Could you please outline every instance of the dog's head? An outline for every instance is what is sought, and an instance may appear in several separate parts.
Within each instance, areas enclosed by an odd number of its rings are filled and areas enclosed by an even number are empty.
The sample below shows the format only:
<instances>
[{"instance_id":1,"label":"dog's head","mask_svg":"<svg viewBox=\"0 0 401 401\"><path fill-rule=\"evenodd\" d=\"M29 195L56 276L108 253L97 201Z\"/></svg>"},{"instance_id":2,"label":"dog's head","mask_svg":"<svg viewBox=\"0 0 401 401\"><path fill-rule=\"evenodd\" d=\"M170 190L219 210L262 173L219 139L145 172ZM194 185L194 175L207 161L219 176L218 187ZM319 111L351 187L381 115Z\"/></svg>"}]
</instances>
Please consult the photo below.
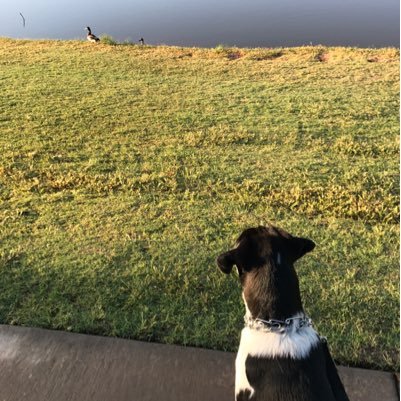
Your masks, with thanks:
<instances>
[{"instance_id":1,"label":"dog's head","mask_svg":"<svg viewBox=\"0 0 401 401\"><path fill-rule=\"evenodd\" d=\"M302 306L297 275L294 268L294 262L307 253L313 250L315 246L314 242L308 239L293 236L281 229L272 226L268 227L260 227L247 229L240 235L234 248L227 252L222 253L217 259L218 266L224 273L229 274L235 264L237 268L243 291L243 296L248 309L253 318L267 318L284 319L302 311Z\"/></svg>"}]
</instances>

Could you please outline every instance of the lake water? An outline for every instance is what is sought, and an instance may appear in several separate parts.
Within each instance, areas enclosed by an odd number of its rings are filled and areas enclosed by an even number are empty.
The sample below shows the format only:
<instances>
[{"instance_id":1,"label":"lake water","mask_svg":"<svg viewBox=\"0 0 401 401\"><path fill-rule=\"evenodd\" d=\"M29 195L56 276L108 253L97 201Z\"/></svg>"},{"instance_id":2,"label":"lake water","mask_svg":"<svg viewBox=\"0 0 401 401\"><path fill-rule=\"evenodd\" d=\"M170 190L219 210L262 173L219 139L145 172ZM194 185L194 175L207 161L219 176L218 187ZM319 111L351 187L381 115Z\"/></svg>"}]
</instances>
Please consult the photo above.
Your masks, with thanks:
<instances>
[{"instance_id":1,"label":"lake water","mask_svg":"<svg viewBox=\"0 0 401 401\"><path fill-rule=\"evenodd\" d=\"M370 47L399 46L400 40L399 27L400 5L398 0L227 0L205 0L201 1L185 0L158 1L152 0L99 0L95 1L61 0L0 0L1 11L0 18L0 36L19 38L85 39L85 28L88 24L96 35L107 34L119 41L129 40L137 42L143 36L146 43L191 46L214 47L220 44L244 47L260 47L293 46L313 44ZM25 16L26 24L24 29L20 12Z\"/></svg>"}]
</instances>

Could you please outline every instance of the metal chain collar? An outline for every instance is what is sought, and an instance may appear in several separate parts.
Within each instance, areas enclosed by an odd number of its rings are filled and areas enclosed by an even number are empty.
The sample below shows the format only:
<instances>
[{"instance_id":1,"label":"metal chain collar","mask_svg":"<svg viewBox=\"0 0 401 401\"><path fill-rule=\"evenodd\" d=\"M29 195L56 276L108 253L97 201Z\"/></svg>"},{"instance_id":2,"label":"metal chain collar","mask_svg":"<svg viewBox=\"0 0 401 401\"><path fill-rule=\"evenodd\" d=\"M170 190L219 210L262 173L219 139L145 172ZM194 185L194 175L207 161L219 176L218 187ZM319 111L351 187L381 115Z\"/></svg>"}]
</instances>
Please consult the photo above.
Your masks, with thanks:
<instances>
[{"instance_id":1,"label":"metal chain collar","mask_svg":"<svg viewBox=\"0 0 401 401\"><path fill-rule=\"evenodd\" d=\"M245 315L244 319L246 327L256 330L267 332L282 333L292 330L294 325L296 331L304 327L308 327L312 326L312 321L309 317L305 316L296 317L288 318L284 320L278 320L274 319L264 320L258 318L254 319L246 315Z\"/></svg>"}]
</instances>

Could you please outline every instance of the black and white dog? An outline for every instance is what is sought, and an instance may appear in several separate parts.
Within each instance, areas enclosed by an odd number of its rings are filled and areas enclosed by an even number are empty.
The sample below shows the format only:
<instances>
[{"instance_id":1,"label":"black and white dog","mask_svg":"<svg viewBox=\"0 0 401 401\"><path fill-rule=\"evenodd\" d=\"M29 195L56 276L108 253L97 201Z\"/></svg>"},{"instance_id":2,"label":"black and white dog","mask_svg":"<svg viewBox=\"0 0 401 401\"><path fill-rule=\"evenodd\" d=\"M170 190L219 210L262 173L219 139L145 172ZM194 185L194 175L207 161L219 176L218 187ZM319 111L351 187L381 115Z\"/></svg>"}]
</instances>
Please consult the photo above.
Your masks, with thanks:
<instances>
[{"instance_id":1,"label":"black and white dog","mask_svg":"<svg viewBox=\"0 0 401 401\"><path fill-rule=\"evenodd\" d=\"M258 227L245 230L238 239L235 248L220 255L217 260L218 267L228 275L236 264L242 288L242 293L246 308L245 325L242 331L240 344L236 360L235 395L237 401L349 401L339 377L325 341L321 339L311 325L311 320L305 315L301 300L298 278L293 265L295 261L314 249L315 245L311 240L293 236L281 229L273 227Z\"/></svg>"}]
</instances>

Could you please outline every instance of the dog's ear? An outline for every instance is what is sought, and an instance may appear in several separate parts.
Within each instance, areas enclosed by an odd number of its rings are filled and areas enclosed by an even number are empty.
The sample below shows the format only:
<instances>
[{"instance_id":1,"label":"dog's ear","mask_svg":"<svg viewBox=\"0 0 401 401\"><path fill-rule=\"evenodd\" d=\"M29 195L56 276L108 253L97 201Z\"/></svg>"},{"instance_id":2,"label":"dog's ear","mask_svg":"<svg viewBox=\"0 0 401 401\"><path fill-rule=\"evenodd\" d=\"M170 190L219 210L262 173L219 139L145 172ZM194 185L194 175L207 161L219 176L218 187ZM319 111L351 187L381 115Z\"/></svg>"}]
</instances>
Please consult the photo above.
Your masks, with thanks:
<instances>
[{"instance_id":1,"label":"dog's ear","mask_svg":"<svg viewBox=\"0 0 401 401\"><path fill-rule=\"evenodd\" d=\"M305 238L297 237L293 237L291 240L291 244L292 248L291 250L294 257L294 261L297 260L303 256L307 253L311 251L315 248L315 244L312 240Z\"/></svg>"},{"instance_id":2,"label":"dog's ear","mask_svg":"<svg viewBox=\"0 0 401 401\"><path fill-rule=\"evenodd\" d=\"M218 266L224 273L229 274L231 271L235 262L235 250L230 250L230 251L220 254L217 259L217 264Z\"/></svg>"}]
</instances>

